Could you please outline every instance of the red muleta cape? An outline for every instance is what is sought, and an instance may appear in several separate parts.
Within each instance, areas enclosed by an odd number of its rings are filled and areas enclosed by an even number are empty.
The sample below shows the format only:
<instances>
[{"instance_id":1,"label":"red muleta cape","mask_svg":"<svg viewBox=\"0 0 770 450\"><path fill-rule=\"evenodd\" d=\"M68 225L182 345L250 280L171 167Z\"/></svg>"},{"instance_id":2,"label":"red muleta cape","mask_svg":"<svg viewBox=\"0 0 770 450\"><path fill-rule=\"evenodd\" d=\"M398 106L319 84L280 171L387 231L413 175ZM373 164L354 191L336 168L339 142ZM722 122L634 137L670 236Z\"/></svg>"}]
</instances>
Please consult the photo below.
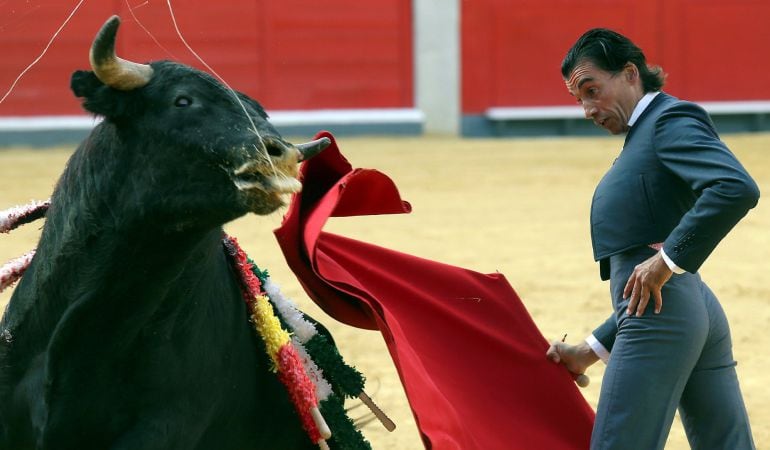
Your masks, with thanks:
<instances>
[{"instance_id":1,"label":"red muleta cape","mask_svg":"<svg viewBox=\"0 0 770 450\"><path fill-rule=\"evenodd\" d=\"M287 261L310 298L332 317L352 326L381 331L400 376L426 449L499 450L549 450L588 449L594 414L564 367L545 360L548 345L515 292L501 273L483 274L425 259L322 231L328 217L407 213L412 209L408 202L402 201L395 185L386 175L371 169L354 169L341 154L331 133L318 133L333 140L327 150L302 165L303 192L294 196L282 224L275 233Z\"/></svg>"}]
</instances>

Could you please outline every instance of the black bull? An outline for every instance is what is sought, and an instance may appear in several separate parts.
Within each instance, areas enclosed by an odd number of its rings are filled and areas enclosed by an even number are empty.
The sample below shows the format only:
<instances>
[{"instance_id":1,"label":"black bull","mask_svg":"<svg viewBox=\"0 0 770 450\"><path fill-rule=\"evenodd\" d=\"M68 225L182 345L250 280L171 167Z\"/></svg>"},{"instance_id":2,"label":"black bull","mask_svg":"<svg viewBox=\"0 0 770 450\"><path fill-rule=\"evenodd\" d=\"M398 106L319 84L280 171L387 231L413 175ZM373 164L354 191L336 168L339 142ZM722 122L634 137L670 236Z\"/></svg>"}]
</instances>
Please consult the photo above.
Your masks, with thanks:
<instances>
[{"instance_id":1,"label":"black bull","mask_svg":"<svg viewBox=\"0 0 770 450\"><path fill-rule=\"evenodd\" d=\"M237 279L222 249L222 224L250 212L266 215L282 205L282 195L299 189L295 174L298 162L327 145L323 141L295 147L282 139L257 101L231 91L205 73L170 61L143 65L124 61L114 55L114 41L119 21L116 17L107 22L93 43L91 55L92 70L73 73L71 87L89 112L105 117L73 155L57 185L34 260L15 291L0 328L0 449L254 449L315 448L302 429L284 388L272 372L263 345L251 328Z\"/></svg>"}]
</instances>

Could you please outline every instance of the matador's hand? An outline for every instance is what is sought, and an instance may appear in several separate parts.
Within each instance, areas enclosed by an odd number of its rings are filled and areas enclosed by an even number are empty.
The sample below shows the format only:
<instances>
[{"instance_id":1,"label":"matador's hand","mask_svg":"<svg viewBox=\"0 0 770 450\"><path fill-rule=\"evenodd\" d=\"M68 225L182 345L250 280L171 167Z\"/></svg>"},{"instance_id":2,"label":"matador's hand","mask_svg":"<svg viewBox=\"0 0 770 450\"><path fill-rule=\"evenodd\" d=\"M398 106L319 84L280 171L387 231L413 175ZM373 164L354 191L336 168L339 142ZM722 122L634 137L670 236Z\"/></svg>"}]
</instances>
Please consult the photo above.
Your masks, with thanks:
<instances>
[{"instance_id":1,"label":"matador's hand","mask_svg":"<svg viewBox=\"0 0 770 450\"><path fill-rule=\"evenodd\" d=\"M567 370L571 372L577 384L581 387L586 387L590 381L584 373L587 368L600 359L585 341L573 346L559 341L553 341L546 353L546 357L553 362L564 364Z\"/></svg>"},{"instance_id":2,"label":"matador's hand","mask_svg":"<svg viewBox=\"0 0 770 450\"><path fill-rule=\"evenodd\" d=\"M623 293L624 300L631 297L627 308L627 314L634 314L638 317L642 315L648 303L651 295L654 299L655 306L654 310L655 314L660 313L663 304L661 290L664 284L669 280L673 273L663 259L659 252L638 265L634 269L628 280Z\"/></svg>"}]
</instances>

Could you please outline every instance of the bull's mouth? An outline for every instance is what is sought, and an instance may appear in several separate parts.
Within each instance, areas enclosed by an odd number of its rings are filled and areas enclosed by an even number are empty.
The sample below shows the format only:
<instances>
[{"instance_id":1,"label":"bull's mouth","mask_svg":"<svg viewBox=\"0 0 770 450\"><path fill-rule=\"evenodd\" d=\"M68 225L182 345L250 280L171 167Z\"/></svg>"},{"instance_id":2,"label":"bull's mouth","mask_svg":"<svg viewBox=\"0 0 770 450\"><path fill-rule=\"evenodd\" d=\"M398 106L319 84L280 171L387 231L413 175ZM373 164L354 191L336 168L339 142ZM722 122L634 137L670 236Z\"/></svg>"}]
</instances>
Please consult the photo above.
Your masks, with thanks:
<instances>
[{"instance_id":1,"label":"bull's mouth","mask_svg":"<svg viewBox=\"0 0 770 450\"><path fill-rule=\"evenodd\" d=\"M233 180L237 188L242 191L260 190L266 193L281 194L291 194L299 192L302 188L301 183L295 178L297 171L297 164L313 157L330 145L331 141L327 136L306 143L293 146L277 139L268 137L263 139L266 151L270 158L284 159L267 164L263 161L252 161L244 164L233 172ZM293 153L293 156L286 158L288 153Z\"/></svg>"},{"instance_id":2,"label":"bull's mouth","mask_svg":"<svg viewBox=\"0 0 770 450\"><path fill-rule=\"evenodd\" d=\"M242 191L249 191L258 190L266 193L281 194L292 194L300 191L302 187L301 183L295 177L284 174L273 168L268 168L268 174L257 171L253 164L246 164L234 172L233 181L236 187Z\"/></svg>"},{"instance_id":3,"label":"bull's mouth","mask_svg":"<svg viewBox=\"0 0 770 450\"><path fill-rule=\"evenodd\" d=\"M231 179L239 193L247 210L260 215L268 214L288 204L290 196L302 190L302 184L296 178L283 172L278 168L270 166L266 167L262 164L251 163L245 165L240 169L231 174ZM261 167L261 171L257 171L257 167Z\"/></svg>"},{"instance_id":4,"label":"bull's mouth","mask_svg":"<svg viewBox=\"0 0 770 450\"><path fill-rule=\"evenodd\" d=\"M301 182L297 179L299 164L316 155L330 144L331 140L327 136L307 143L294 146L274 139L264 139L266 154L243 164L239 167L229 172L232 181L248 205L248 209L259 214L266 214L286 204L290 195L300 192L302 188Z\"/></svg>"}]
</instances>

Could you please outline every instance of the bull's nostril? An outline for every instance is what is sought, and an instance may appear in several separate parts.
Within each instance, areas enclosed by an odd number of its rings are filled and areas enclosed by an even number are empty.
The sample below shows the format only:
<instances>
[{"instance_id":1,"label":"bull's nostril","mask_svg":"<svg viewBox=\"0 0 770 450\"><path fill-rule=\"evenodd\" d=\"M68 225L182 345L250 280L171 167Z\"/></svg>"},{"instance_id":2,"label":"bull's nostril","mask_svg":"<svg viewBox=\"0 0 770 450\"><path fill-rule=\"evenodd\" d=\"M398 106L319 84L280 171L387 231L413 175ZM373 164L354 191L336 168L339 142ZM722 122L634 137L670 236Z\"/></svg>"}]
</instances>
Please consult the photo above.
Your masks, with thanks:
<instances>
[{"instance_id":1,"label":"bull's nostril","mask_svg":"<svg viewBox=\"0 0 770 450\"><path fill-rule=\"evenodd\" d=\"M269 155L275 157L281 156L283 154L283 150L284 149L279 146L271 145L267 145L266 148Z\"/></svg>"}]
</instances>

